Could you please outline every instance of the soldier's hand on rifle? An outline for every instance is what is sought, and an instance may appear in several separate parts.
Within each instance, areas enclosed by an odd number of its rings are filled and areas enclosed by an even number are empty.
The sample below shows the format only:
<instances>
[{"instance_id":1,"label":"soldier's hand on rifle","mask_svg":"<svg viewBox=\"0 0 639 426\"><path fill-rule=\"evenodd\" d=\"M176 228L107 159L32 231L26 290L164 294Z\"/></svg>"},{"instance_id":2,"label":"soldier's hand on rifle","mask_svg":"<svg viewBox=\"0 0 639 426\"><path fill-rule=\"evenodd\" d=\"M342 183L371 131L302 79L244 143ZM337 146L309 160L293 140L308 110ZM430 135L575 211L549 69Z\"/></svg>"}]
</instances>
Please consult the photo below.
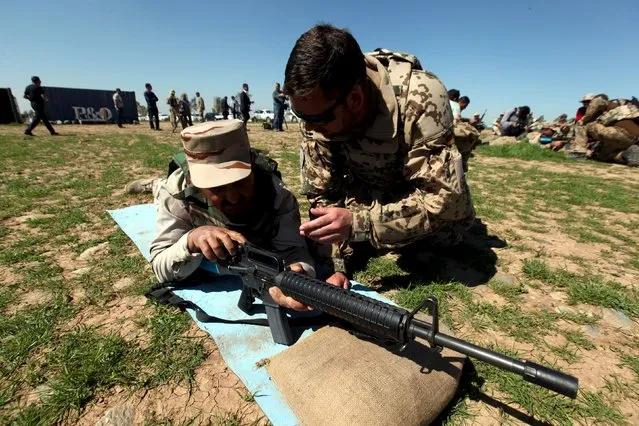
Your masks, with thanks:
<instances>
[{"instance_id":1,"label":"soldier's hand on rifle","mask_svg":"<svg viewBox=\"0 0 639 426\"><path fill-rule=\"evenodd\" d=\"M269 290L269 294L277 304L286 308L290 308L297 311L307 311L312 310L312 308L299 302L294 299L283 294L281 290L277 286L272 286ZM288 266L291 271L299 273L304 274L306 273L303 268L301 264L295 263Z\"/></svg>"},{"instance_id":2,"label":"soldier's hand on rifle","mask_svg":"<svg viewBox=\"0 0 639 426\"><path fill-rule=\"evenodd\" d=\"M188 248L191 253L202 253L208 259L212 261L219 259L226 259L229 255L235 255L237 252L237 245L248 242L240 233L220 227L212 226L202 226L191 231L188 235L187 240Z\"/></svg>"},{"instance_id":3,"label":"soldier's hand on rifle","mask_svg":"<svg viewBox=\"0 0 639 426\"><path fill-rule=\"evenodd\" d=\"M348 290L350 287L350 281L346 275L344 273L340 272L335 272L334 274L329 277L326 281L328 283L335 286L343 288Z\"/></svg>"},{"instance_id":4,"label":"soldier's hand on rifle","mask_svg":"<svg viewBox=\"0 0 639 426\"><path fill-rule=\"evenodd\" d=\"M310 214L316 216L316 218L300 226L300 235L310 238L320 243L325 244L338 243L346 240L351 236L353 217L351 211L345 208L333 207L325 208L311 208Z\"/></svg>"}]
</instances>

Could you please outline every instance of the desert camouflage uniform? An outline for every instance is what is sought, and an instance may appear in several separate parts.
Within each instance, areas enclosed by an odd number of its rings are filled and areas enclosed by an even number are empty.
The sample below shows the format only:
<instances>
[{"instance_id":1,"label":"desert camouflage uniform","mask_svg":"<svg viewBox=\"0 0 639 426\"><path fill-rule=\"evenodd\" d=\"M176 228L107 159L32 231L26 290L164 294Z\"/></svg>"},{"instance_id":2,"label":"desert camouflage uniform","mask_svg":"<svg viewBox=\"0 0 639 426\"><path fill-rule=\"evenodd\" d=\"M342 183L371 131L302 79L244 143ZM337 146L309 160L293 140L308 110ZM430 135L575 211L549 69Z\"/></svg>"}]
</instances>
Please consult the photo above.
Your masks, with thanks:
<instances>
[{"instance_id":1,"label":"desert camouflage uniform","mask_svg":"<svg viewBox=\"0 0 639 426\"><path fill-rule=\"evenodd\" d=\"M197 98L197 109L201 119L203 120L204 118L205 104L202 96L201 96Z\"/></svg>"},{"instance_id":2,"label":"desert camouflage uniform","mask_svg":"<svg viewBox=\"0 0 639 426\"><path fill-rule=\"evenodd\" d=\"M453 119L445 87L433 74L422 70L418 60L410 55L396 55L388 67L387 50L366 55L367 74L375 89L373 100L378 106L377 116L363 134L351 134L328 140L318 133L305 131L303 122L301 127L304 138L301 148L301 163L303 192L307 195L312 207L336 206L349 208L353 214L352 234L347 242L333 246L330 255L323 253L325 276L337 271L346 272L346 262L352 254L354 243L367 242L376 249L396 249L424 239L441 244L451 244L459 241L461 233L472 224L475 214L469 190L465 180L461 156L454 143L452 125Z\"/></svg>"},{"instance_id":3,"label":"desert camouflage uniform","mask_svg":"<svg viewBox=\"0 0 639 426\"><path fill-rule=\"evenodd\" d=\"M179 109L179 101L175 95L172 95L167 98L167 103L169 106L169 111L170 121L174 131L177 127L178 121L180 116Z\"/></svg>"},{"instance_id":4,"label":"desert camouflage uniform","mask_svg":"<svg viewBox=\"0 0 639 426\"><path fill-rule=\"evenodd\" d=\"M591 148L594 152L593 159L606 162L614 161L617 156L631 146L639 143L639 108L626 100L619 100L619 104L598 97L592 100L583 118L575 127L575 151L584 152ZM589 140L594 142L589 144Z\"/></svg>"}]
</instances>

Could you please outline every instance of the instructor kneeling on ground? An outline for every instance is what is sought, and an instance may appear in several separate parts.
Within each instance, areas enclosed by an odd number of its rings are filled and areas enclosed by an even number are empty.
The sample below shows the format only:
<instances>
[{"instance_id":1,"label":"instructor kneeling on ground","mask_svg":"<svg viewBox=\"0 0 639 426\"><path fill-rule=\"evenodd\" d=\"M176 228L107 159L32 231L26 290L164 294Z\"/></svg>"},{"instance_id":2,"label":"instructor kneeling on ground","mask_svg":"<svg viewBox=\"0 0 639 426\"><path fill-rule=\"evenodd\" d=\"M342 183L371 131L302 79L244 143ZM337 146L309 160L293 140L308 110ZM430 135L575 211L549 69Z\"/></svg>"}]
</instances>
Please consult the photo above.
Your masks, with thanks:
<instances>
[{"instance_id":1,"label":"instructor kneeling on ground","mask_svg":"<svg viewBox=\"0 0 639 426\"><path fill-rule=\"evenodd\" d=\"M299 235L300 217L297 200L268 165L268 160L251 151L247 135L240 120L204 123L189 127L181 132L184 154L174 157L169 177L153 182L153 192L157 209L157 235L150 247L152 268L159 280L165 282L184 279L194 272L204 258L215 261L236 253L238 243L248 242L281 255L291 270L314 276L313 262L303 238ZM308 307L283 294L277 287L271 287L270 294L280 306L307 311Z\"/></svg>"}]
</instances>

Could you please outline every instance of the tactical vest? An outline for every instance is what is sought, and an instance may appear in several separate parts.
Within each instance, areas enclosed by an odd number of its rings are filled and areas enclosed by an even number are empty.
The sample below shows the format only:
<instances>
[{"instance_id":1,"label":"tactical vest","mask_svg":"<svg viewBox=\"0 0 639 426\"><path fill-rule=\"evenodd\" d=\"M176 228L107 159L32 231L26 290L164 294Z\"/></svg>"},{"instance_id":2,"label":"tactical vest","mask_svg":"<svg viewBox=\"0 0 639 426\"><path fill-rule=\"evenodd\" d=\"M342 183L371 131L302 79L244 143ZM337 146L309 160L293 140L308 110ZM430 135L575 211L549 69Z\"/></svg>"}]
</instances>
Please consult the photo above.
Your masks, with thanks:
<instances>
[{"instance_id":1,"label":"tactical vest","mask_svg":"<svg viewBox=\"0 0 639 426\"><path fill-rule=\"evenodd\" d=\"M273 201L276 196L276 189L273 182L273 174L281 181L281 174L278 170L278 163L257 150L251 149L251 154L255 161L253 171L255 178L255 184L254 199L251 205L257 207L252 210L253 214L247 223L241 224L231 222L223 213L209 205L208 201L200 189L191 184L188 164L185 153L179 153L173 156L169 164L167 177L177 170L181 168L184 181L179 184L185 189L172 196L183 201L191 217L198 217L210 225L222 227L239 232L250 242L266 249L271 248L271 242L279 231L279 225L275 220L277 213L274 208Z\"/></svg>"}]
</instances>

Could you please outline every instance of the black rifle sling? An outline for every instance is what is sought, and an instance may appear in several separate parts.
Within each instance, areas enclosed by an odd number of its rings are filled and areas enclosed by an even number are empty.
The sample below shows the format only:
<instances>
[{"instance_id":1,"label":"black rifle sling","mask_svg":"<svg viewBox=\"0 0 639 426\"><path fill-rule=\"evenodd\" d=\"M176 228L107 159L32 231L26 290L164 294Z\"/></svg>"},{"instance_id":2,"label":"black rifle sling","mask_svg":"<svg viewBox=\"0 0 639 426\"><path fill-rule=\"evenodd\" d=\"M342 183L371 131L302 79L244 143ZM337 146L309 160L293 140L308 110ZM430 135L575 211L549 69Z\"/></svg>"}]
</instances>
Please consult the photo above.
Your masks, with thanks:
<instances>
[{"instance_id":1,"label":"black rifle sling","mask_svg":"<svg viewBox=\"0 0 639 426\"><path fill-rule=\"evenodd\" d=\"M200 322L207 323L242 324L250 325L269 326L267 318L261 318L238 320L231 320L210 315L195 303L185 300L173 292L173 287L169 287L164 284L158 284L150 289L144 296L162 305L168 305L177 307L182 310L187 309L191 309L196 313L196 317ZM336 320L323 312L321 315L289 318L289 325L294 328L301 327L307 327L320 325L324 325Z\"/></svg>"}]
</instances>

